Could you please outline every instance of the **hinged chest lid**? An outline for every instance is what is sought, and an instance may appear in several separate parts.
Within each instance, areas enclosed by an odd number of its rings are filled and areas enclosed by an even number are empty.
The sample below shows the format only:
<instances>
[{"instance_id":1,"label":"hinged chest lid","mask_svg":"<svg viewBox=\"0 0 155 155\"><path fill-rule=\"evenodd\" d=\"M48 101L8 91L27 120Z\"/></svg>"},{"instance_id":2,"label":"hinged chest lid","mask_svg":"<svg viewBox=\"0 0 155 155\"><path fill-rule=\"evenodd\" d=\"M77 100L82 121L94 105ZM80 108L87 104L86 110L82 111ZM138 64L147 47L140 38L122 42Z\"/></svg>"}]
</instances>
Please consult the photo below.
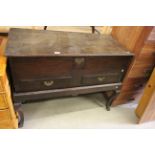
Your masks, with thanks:
<instances>
[{"instance_id":1,"label":"hinged chest lid","mask_svg":"<svg viewBox=\"0 0 155 155\"><path fill-rule=\"evenodd\" d=\"M50 31L46 30L38 30L18 29L11 29L9 33L9 37L7 46L6 51L6 56L13 57L29 57L36 56L34 57L41 56L103 56L115 55L120 56L129 56L133 55L133 54L123 47L115 40L109 35L88 34L84 33L68 32Z\"/></svg>"}]
</instances>

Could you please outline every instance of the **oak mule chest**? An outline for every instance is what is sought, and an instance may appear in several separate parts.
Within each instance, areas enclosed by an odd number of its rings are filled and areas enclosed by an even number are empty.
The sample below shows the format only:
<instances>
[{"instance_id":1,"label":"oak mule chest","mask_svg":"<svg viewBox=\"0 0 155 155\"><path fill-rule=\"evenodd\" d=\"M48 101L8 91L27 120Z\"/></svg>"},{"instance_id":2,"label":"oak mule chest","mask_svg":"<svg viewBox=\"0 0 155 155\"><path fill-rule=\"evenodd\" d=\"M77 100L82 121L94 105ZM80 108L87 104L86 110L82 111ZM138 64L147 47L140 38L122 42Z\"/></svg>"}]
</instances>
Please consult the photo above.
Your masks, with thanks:
<instances>
[{"instance_id":1,"label":"oak mule chest","mask_svg":"<svg viewBox=\"0 0 155 155\"><path fill-rule=\"evenodd\" d=\"M10 75L10 79L12 83L12 87L14 104L35 100L39 100L57 97L71 96L90 93L103 92L108 99L106 106L108 111L113 100L119 92L121 87L123 78L132 59L133 55L109 35L88 34L84 33L65 32L42 30L10 29L9 36L6 52L8 59ZM111 92L109 96L104 92Z\"/></svg>"}]
</instances>

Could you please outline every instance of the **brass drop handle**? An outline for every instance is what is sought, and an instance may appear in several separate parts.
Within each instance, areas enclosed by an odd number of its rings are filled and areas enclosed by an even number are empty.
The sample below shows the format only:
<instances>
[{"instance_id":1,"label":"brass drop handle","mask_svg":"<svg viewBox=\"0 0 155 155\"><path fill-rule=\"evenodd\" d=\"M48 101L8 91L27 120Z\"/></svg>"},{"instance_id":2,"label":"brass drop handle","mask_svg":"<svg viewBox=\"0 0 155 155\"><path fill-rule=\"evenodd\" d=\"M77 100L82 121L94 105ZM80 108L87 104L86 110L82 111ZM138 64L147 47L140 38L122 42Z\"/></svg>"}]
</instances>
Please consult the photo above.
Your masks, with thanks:
<instances>
[{"instance_id":1,"label":"brass drop handle","mask_svg":"<svg viewBox=\"0 0 155 155\"><path fill-rule=\"evenodd\" d=\"M85 60L84 58L76 58L75 61L76 64L79 65L83 64Z\"/></svg>"},{"instance_id":2,"label":"brass drop handle","mask_svg":"<svg viewBox=\"0 0 155 155\"><path fill-rule=\"evenodd\" d=\"M44 81L44 85L48 87L53 85L54 83L54 81Z\"/></svg>"},{"instance_id":3,"label":"brass drop handle","mask_svg":"<svg viewBox=\"0 0 155 155\"><path fill-rule=\"evenodd\" d=\"M99 77L97 78L99 82L100 82L104 81L105 77Z\"/></svg>"}]
</instances>

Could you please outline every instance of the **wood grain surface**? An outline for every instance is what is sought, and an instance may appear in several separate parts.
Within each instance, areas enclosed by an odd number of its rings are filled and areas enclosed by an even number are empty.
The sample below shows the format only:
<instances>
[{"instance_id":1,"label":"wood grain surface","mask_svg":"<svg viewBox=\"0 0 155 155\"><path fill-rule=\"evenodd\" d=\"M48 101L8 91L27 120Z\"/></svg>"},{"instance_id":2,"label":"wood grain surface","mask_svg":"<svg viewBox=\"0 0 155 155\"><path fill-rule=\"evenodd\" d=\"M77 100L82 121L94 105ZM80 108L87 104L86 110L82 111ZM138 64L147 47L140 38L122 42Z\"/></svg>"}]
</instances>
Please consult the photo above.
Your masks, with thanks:
<instances>
[{"instance_id":1,"label":"wood grain surface","mask_svg":"<svg viewBox=\"0 0 155 155\"><path fill-rule=\"evenodd\" d=\"M127 91L131 91L129 84L130 85L129 79L135 79L148 78L144 81L147 81L154 66L154 62L153 51L152 52L148 52L150 49L151 51L150 46L147 46L147 50L146 52L146 46L145 48L146 42L151 32L152 32L153 26L114 26L112 31L112 35L116 40L117 38L118 42L124 46L129 50L135 54L134 60L133 61L130 66L126 75L123 82L123 86L125 86L126 87L125 90ZM115 105L127 103L129 96L127 99L123 94L125 93L124 89L124 87L122 87L120 95L119 95L113 103L113 105ZM137 84L140 83L141 79L139 82L137 80ZM131 99L133 98L131 94ZM135 88L136 90L138 89L136 88ZM132 91L134 91L133 88Z\"/></svg>"},{"instance_id":2,"label":"wood grain surface","mask_svg":"<svg viewBox=\"0 0 155 155\"><path fill-rule=\"evenodd\" d=\"M109 35L88 34L82 33L64 32L35 30L13 29L11 29L9 35L9 39L6 50L6 55L9 56L57 56L67 56L79 56L88 55L92 56L97 55L123 55L125 56L132 55L128 50L123 47Z\"/></svg>"},{"instance_id":3,"label":"wood grain surface","mask_svg":"<svg viewBox=\"0 0 155 155\"><path fill-rule=\"evenodd\" d=\"M5 56L4 58L4 53L7 41L7 37L1 36L0 35L1 40L0 49L0 129L3 128L18 128L18 120L13 107L11 92L8 79L7 76L6 70L7 64L7 60Z\"/></svg>"},{"instance_id":4,"label":"wood grain surface","mask_svg":"<svg viewBox=\"0 0 155 155\"><path fill-rule=\"evenodd\" d=\"M99 84L116 83L121 81L131 61L132 57L111 56L89 57L85 57L87 56L81 58L77 57L17 57L9 58L9 62L11 70L11 74L15 91L18 92L35 91L52 89L61 88L68 88L78 86L94 85ZM46 86L45 83L50 82L50 84L52 80L52 84L50 86Z\"/></svg>"},{"instance_id":5,"label":"wood grain surface","mask_svg":"<svg viewBox=\"0 0 155 155\"><path fill-rule=\"evenodd\" d=\"M155 111L154 113L155 109L155 68L144 90L144 92L141 98L138 106L135 112L139 119L139 123L141 123L155 120Z\"/></svg>"}]
</instances>

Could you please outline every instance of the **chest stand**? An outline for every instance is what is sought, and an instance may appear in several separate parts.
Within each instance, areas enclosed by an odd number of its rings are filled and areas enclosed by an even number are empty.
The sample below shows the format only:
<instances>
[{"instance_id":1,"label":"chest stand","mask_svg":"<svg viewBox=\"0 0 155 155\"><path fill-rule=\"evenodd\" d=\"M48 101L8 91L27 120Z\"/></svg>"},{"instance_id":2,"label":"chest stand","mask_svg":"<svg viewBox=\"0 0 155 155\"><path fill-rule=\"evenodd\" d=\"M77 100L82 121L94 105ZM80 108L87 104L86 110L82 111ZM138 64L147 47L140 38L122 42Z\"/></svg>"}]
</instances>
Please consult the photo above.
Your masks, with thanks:
<instances>
[{"instance_id":1,"label":"chest stand","mask_svg":"<svg viewBox=\"0 0 155 155\"><path fill-rule=\"evenodd\" d=\"M113 84L103 85L99 85L95 87L93 86L89 86L90 87L88 90L88 86L83 88L79 87L75 88L68 88L66 92L66 89L53 90L43 91L35 92L17 93L13 93L14 97L14 106L16 111L18 115L19 125L19 127L23 127L24 121L24 115L21 108L23 102L30 101L42 99L47 99L55 97L69 96L80 95L90 93L94 93L94 88L96 92L103 92L103 94L106 100L106 107L107 111L110 111L110 107L115 98L119 95L120 91L121 83L119 84Z\"/></svg>"}]
</instances>

